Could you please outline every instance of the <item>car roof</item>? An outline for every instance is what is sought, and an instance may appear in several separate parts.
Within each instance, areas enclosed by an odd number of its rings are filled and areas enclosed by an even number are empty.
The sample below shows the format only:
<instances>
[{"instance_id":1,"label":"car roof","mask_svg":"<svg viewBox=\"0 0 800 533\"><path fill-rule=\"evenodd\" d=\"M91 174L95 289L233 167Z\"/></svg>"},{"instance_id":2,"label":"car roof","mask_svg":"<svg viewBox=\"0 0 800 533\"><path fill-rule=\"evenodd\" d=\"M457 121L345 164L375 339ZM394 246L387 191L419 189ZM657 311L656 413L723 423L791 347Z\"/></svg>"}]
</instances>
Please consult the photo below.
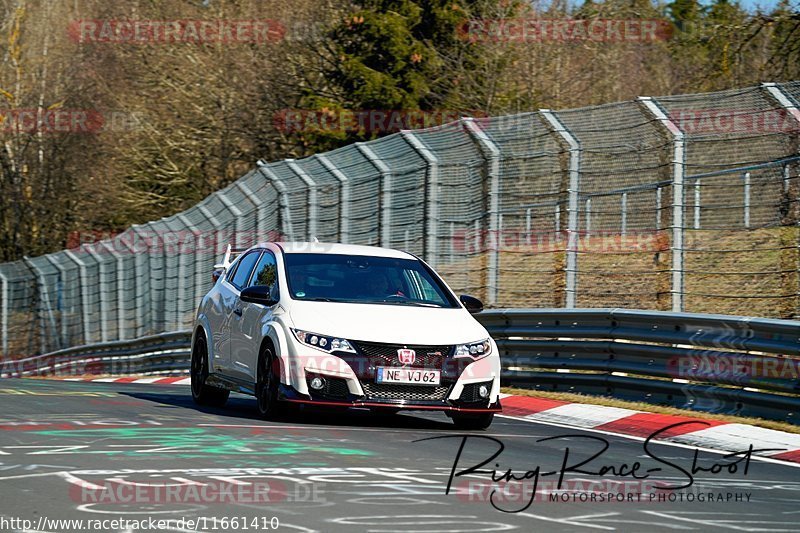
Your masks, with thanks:
<instances>
[{"instance_id":1,"label":"car roof","mask_svg":"<svg viewBox=\"0 0 800 533\"><path fill-rule=\"evenodd\" d=\"M364 256L383 257L407 259L416 259L413 255L406 252L392 249L374 246L344 244L338 243L303 242L275 242L282 249L283 253L290 254L312 253L319 254L354 255Z\"/></svg>"}]
</instances>

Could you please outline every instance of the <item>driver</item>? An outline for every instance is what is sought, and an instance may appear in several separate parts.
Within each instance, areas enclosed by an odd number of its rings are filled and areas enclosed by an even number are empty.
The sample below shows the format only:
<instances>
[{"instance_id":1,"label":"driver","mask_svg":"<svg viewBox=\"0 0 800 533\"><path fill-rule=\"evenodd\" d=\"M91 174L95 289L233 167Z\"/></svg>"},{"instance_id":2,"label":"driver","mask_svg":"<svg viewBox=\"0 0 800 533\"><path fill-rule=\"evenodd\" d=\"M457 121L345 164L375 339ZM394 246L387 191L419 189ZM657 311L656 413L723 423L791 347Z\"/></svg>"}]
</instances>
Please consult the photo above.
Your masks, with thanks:
<instances>
[{"instance_id":1,"label":"driver","mask_svg":"<svg viewBox=\"0 0 800 533\"><path fill-rule=\"evenodd\" d=\"M385 275L378 273L373 273L366 279L366 288L368 295L376 297L384 297L389 295L389 283Z\"/></svg>"}]
</instances>

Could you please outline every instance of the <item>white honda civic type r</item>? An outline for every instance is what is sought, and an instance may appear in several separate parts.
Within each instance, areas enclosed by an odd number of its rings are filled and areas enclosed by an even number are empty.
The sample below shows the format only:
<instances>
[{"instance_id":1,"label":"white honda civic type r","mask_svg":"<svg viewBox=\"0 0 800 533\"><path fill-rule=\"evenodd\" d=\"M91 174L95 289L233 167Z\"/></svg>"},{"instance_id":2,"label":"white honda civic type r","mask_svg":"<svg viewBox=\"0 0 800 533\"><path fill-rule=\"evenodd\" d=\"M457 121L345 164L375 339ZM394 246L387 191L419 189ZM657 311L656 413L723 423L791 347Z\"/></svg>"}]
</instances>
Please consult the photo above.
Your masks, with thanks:
<instances>
[{"instance_id":1,"label":"white honda civic type r","mask_svg":"<svg viewBox=\"0 0 800 533\"><path fill-rule=\"evenodd\" d=\"M499 392L500 362L496 345L483 326L470 315L482 311L481 301L468 296L457 297L428 264L408 253L379 247L313 243L263 243L243 251L232 262L230 249L214 274L215 284L199 305L193 332L191 370L192 397L198 404L224 405L231 390L256 396L260 416L273 417L290 403L379 410L394 412L401 410L434 410L446 412L460 429L487 429L495 412L500 411Z\"/></svg>"}]
</instances>

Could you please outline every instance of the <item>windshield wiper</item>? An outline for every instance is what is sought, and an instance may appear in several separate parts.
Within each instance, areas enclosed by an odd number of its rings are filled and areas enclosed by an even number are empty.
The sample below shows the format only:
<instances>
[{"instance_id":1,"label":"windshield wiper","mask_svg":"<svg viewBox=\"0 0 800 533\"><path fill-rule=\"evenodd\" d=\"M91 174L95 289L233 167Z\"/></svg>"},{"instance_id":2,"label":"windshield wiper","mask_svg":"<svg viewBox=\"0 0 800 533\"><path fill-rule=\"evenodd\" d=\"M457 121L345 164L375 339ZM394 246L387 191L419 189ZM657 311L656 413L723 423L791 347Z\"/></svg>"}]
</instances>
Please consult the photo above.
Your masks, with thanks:
<instances>
[{"instance_id":1,"label":"windshield wiper","mask_svg":"<svg viewBox=\"0 0 800 533\"><path fill-rule=\"evenodd\" d=\"M440 308L444 307L438 304L426 302L420 302L397 300L382 300L381 303L385 303L393 305L398 305L415 306L426 307Z\"/></svg>"}]
</instances>

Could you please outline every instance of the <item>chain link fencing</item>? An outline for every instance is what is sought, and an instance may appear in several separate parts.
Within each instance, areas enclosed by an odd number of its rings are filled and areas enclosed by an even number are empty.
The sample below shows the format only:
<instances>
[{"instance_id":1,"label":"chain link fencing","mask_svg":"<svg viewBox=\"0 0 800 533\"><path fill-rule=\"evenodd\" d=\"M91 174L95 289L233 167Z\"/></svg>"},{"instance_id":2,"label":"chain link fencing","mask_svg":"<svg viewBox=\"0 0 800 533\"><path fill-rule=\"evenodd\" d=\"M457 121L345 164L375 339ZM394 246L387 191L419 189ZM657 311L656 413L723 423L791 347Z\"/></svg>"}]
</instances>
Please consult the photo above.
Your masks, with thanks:
<instances>
[{"instance_id":1,"label":"chain link fencing","mask_svg":"<svg viewBox=\"0 0 800 533\"><path fill-rule=\"evenodd\" d=\"M302 159L258 164L252 172L182 213L131 228L117 236L48 255L0 265L0 355L10 358L47 352L83 344L135 338L190 327L198 302L211 285L211 269L229 243L238 248L269 240L313 240L386 246L416 253L437 268L456 292L478 295L490 307L616 307L788 318L800 317L800 81L704 94L652 98L564 111L543 110L512 116L466 119L430 129L411 130Z\"/></svg>"}]
</instances>

